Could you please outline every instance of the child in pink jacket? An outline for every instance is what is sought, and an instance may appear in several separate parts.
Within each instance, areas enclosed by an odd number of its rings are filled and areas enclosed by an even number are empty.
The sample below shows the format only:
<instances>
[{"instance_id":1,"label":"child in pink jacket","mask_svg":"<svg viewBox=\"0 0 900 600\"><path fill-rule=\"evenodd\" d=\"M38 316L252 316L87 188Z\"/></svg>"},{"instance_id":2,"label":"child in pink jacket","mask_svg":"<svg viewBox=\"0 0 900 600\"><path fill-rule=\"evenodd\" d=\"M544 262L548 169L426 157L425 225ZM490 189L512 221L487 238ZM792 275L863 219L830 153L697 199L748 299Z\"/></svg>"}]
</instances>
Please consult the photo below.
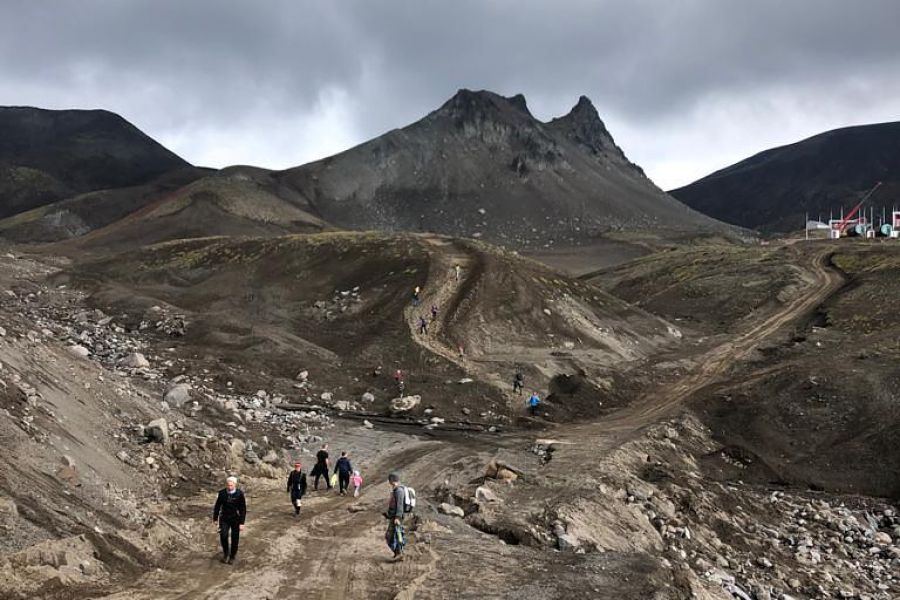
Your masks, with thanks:
<instances>
[{"instance_id":1,"label":"child in pink jacket","mask_svg":"<svg viewBox=\"0 0 900 600\"><path fill-rule=\"evenodd\" d=\"M359 495L363 480L358 470L353 472L353 473L350 479L350 483L354 488L354 497L358 497Z\"/></svg>"}]
</instances>

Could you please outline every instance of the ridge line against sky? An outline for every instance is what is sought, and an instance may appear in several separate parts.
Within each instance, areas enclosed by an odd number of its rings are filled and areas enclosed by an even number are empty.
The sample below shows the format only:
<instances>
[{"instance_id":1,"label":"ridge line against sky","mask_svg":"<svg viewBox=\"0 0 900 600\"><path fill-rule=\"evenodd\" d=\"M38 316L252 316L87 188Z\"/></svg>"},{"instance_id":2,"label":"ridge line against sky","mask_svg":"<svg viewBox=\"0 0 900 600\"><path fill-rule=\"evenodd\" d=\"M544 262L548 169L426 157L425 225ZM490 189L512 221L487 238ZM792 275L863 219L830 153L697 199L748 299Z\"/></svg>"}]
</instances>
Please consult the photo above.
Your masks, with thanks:
<instances>
[{"instance_id":1,"label":"ridge line against sky","mask_svg":"<svg viewBox=\"0 0 900 600\"><path fill-rule=\"evenodd\" d=\"M459 88L486 89L505 95L524 93L533 114L543 122L566 113L583 93L591 99L619 145L663 189L675 188L760 151L843 126L900 120L900 37L893 31L900 19L900 2L875 0L859 3L710 0L609 2L580 0L526 4L507 0L419 2L299 2L279 0L262 4L224 0L35 2L27 0L0 0L0 104L63 108L103 108L117 112L193 164L219 167L237 163L284 169L326 156L415 121L439 106Z\"/></svg>"}]
</instances>

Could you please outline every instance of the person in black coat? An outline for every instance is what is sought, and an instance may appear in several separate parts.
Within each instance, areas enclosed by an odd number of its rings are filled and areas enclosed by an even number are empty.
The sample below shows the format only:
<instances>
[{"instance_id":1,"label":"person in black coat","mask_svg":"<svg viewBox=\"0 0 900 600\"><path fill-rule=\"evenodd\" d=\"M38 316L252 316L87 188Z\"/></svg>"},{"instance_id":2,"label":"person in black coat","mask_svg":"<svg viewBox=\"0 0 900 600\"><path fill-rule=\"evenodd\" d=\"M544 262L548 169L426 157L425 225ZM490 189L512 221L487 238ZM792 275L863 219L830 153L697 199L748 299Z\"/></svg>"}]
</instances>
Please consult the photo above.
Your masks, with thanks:
<instances>
[{"instance_id":1,"label":"person in black coat","mask_svg":"<svg viewBox=\"0 0 900 600\"><path fill-rule=\"evenodd\" d=\"M327 450L329 446L325 443L316 455L316 463L311 474L314 479L314 489L318 491L318 486L320 477L324 477L327 488L330 490L332 486L329 477L329 466L328 462L329 454Z\"/></svg>"},{"instance_id":2,"label":"person in black coat","mask_svg":"<svg viewBox=\"0 0 900 600\"><path fill-rule=\"evenodd\" d=\"M287 490L290 495L292 505L295 511L295 516L299 515L302 497L305 495L307 487L307 475L302 469L301 461L294 464L294 469L289 475L287 483Z\"/></svg>"},{"instance_id":3,"label":"person in black coat","mask_svg":"<svg viewBox=\"0 0 900 600\"><path fill-rule=\"evenodd\" d=\"M340 458L336 462L334 472L338 474L340 495L344 495L349 487L350 479L353 469L351 462L345 451L343 451Z\"/></svg>"},{"instance_id":4,"label":"person in black coat","mask_svg":"<svg viewBox=\"0 0 900 600\"><path fill-rule=\"evenodd\" d=\"M237 486L237 477L227 477L225 489L219 491L214 508L212 519L218 526L223 554L222 563L233 564L238 550L240 534L244 527L246 516L246 502L244 494Z\"/></svg>"}]
</instances>

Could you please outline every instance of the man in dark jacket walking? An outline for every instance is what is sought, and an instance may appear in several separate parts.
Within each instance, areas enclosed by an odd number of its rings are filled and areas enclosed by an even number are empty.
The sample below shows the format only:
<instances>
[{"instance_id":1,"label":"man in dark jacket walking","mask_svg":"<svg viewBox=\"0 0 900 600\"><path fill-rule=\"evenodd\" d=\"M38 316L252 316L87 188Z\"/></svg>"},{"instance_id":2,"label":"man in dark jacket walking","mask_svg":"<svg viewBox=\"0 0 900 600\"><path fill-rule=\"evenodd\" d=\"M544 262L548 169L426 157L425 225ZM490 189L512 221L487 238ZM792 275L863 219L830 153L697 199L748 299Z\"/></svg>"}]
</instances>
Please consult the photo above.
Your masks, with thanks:
<instances>
[{"instance_id":1,"label":"man in dark jacket walking","mask_svg":"<svg viewBox=\"0 0 900 600\"><path fill-rule=\"evenodd\" d=\"M394 559L402 560L402 551L405 544L405 533L403 529L403 520L405 515L406 497L406 492L400 481L400 476L396 473L390 473L388 477L388 482L391 488L391 493L387 510L384 514L388 520L387 530L385 534L385 539L389 547L393 552Z\"/></svg>"},{"instance_id":2,"label":"man in dark jacket walking","mask_svg":"<svg viewBox=\"0 0 900 600\"><path fill-rule=\"evenodd\" d=\"M314 489L318 490L319 481L320 477L324 477L327 489L331 489L331 483L329 479L329 466L328 462L329 454L327 450L329 446L325 443L316 455L316 463L311 474L314 479Z\"/></svg>"},{"instance_id":3,"label":"man in dark jacket walking","mask_svg":"<svg viewBox=\"0 0 900 600\"><path fill-rule=\"evenodd\" d=\"M336 462L334 472L338 474L339 486L340 495L345 495L347 488L348 490L351 475L353 471L352 465L346 451L341 451L341 457Z\"/></svg>"},{"instance_id":4,"label":"man in dark jacket walking","mask_svg":"<svg viewBox=\"0 0 900 600\"><path fill-rule=\"evenodd\" d=\"M214 508L212 519L218 526L223 554L221 561L228 564L234 563L238 549L240 533L243 529L246 516L246 501L243 492L237 488L237 478L232 476L226 479L226 488L219 491Z\"/></svg>"},{"instance_id":5,"label":"man in dark jacket walking","mask_svg":"<svg viewBox=\"0 0 900 600\"><path fill-rule=\"evenodd\" d=\"M302 469L301 462L297 461L294 465L294 469L289 475L287 483L287 490L290 495L291 502L295 512L295 517L300 514L301 501L306 492L307 486L307 474Z\"/></svg>"}]
</instances>

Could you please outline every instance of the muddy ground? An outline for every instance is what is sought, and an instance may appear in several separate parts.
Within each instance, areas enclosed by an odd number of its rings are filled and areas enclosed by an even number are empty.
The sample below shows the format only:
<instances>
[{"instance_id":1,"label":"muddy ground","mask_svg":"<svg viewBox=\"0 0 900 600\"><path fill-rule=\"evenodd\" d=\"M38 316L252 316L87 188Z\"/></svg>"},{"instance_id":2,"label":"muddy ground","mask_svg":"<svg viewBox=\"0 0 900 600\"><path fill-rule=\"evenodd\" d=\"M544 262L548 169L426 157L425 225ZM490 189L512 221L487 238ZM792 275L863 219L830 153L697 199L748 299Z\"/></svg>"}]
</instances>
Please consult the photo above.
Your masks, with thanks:
<instances>
[{"instance_id":1,"label":"muddy ground","mask_svg":"<svg viewBox=\"0 0 900 600\"><path fill-rule=\"evenodd\" d=\"M327 235L309 238L177 242L86 265L6 247L0 260L0 433L5 451L0 457L0 598L456 598L789 598L892 598L900 595L896 471L894 371L898 325L890 308L900 253L881 245L744 247L710 244L652 254L579 281L485 245L429 236ZM283 487L290 461L311 456L326 440L334 451L347 450L366 479L361 498L343 498L324 490L311 493L294 519ZM221 565L208 512L215 492L229 473L238 473L249 499L249 516L237 565ZM420 492L405 561L393 562L382 540L387 472L396 470ZM515 367L524 369L528 387L550 397L533 420L509 387ZM390 374L399 363L419 403L409 412L392 409L396 389ZM440 305L427 337L415 331L420 311L410 305L410 289L422 286L422 306ZM167 439L148 442L151 421L166 421Z\"/></svg>"}]
</instances>

